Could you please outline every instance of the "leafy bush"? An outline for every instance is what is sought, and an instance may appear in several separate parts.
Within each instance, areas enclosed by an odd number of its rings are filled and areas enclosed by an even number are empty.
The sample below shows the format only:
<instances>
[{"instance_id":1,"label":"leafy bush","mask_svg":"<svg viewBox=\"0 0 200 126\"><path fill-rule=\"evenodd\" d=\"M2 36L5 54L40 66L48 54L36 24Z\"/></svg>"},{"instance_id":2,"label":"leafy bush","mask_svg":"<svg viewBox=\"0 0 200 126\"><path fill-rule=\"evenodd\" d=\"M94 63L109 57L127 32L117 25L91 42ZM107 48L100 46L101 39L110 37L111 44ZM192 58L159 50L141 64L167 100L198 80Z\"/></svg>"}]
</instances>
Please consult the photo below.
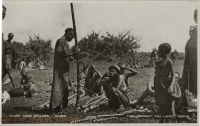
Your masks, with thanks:
<instances>
[{"instance_id":1,"label":"leafy bush","mask_svg":"<svg viewBox=\"0 0 200 126\"><path fill-rule=\"evenodd\" d=\"M25 44L18 42L13 42L13 47L16 54L15 57L15 59L19 58L21 59L23 57L27 59L28 61L26 62L34 61L39 58L41 61L45 61L50 62L51 59L52 61L52 54L53 48L51 46L52 41L50 40L44 40L39 36L35 35L32 37L33 36L29 36L29 41Z\"/></svg>"},{"instance_id":2,"label":"leafy bush","mask_svg":"<svg viewBox=\"0 0 200 126\"><path fill-rule=\"evenodd\" d=\"M80 54L82 58L86 57L92 59L93 59L96 61L103 60L112 61L114 57L116 58L120 57L133 56L137 50L139 47L140 49L140 45L138 42L141 40L130 33L130 31L120 33L117 35L111 35L111 34L107 32L106 35L101 35L100 37L100 33L96 33L93 31L92 33L83 38L79 41L78 46L80 47L81 53L82 54Z\"/></svg>"}]
</instances>

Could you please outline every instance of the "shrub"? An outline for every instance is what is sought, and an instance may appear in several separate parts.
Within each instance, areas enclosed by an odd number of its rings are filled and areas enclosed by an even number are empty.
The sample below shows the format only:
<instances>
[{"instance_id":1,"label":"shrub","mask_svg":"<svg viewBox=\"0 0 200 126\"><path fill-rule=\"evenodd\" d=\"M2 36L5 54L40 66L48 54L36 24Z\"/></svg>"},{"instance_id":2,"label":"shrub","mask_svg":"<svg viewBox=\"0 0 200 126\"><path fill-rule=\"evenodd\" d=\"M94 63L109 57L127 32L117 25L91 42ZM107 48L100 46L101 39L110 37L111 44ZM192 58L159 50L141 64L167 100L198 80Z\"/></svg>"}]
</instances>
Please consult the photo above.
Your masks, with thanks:
<instances>
[{"instance_id":1,"label":"shrub","mask_svg":"<svg viewBox=\"0 0 200 126\"><path fill-rule=\"evenodd\" d=\"M81 55L82 58L87 57L96 60L94 61L104 60L113 61L113 58L116 57L122 57L131 56L135 55L135 53L140 46L140 45L138 42L141 40L130 33L130 31L120 33L117 35L111 35L111 34L107 32L106 35L100 35L100 33L96 33L93 31L92 33L83 38L79 41L78 45L80 48L82 54L86 54L85 53L88 55Z\"/></svg>"}]
</instances>

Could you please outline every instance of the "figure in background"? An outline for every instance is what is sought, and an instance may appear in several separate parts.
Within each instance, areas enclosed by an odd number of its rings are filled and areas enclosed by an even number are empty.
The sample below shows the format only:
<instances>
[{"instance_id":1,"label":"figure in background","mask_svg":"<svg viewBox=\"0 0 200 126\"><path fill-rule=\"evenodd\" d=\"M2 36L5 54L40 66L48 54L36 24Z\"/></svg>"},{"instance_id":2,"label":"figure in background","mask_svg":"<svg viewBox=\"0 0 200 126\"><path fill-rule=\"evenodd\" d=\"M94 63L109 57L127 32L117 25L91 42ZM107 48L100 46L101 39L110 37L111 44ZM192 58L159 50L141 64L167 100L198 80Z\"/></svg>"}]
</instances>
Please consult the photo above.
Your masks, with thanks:
<instances>
[{"instance_id":1,"label":"figure in background","mask_svg":"<svg viewBox=\"0 0 200 126\"><path fill-rule=\"evenodd\" d=\"M19 66L19 70L21 70L28 65L26 63L26 58L24 56L21 61Z\"/></svg>"},{"instance_id":2,"label":"figure in background","mask_svg":"<svg viewBox=\"0 0 200 126\"><path fill-rule=\"evenodd\" d=\"M33 96L38 95L37 92L38 90L35 84L35 80L33 75L30 73L29 72L28 67L23 67L20 73L21 73L21 83L19 88L15 88L10 90L8 93L9 93L11 97L16 97L23 96L27 98L29 98Z\"/></svg>"},{"instance_id":3,"label":"figure in background","mask_svg":"<svg viewBox=\"0 0 200 126\"><path fill-rule=\"evenodd\" d=\"M1 65L3 65L5 66L2 66L3 70L2 76L2 80L4 78L7 73L9 77L9 78L11 81L13 87L17 87L16 86L14 83L13 78L11 74L12 73L11 70L12 69L11 66L12 68L11 62L12 64L13 49L12 43L11 42L14 36L14 35L13 33L9 33L8 36L8 40L6 40L4 44L6 45L4 45L5 51L4 49L5 53L5 63Z\"/></svg>"},{"instance_id":4,"label":"figure in background","mask_svg":"<svg viewBox=\"0 0 200 126\"><path fill-rule=\"evenodd\" d=\"M197 25L189 27L191 28L189 32L190 38L187 42L186 46L185 47L185 58L184 65L183 69L182 78L183 79L185 84L185 88L192 92L196 99L197 97ZM197 10L195 10L194 15L194 19L197 24Z\"/></svg>"},{"instance_id":5,"label":"figure in background","mask_svg":"<svg viewBox=\"0 0 200 126\"><path fill-rule=\"evenodd\" d=\"M156 63L156 60L157 52L155 48L154 48L152 52L151 53L151 61L155 60Z\"/></svg>"},{"instance_id":6,"label":"figure in background","mask_svg":"<svg viewBox=\"0 0 200 126\"><path fill-rule=\"evenodd\" d=\"M80 73L80 80L86 79L85 78L88 73L88 71L89 65L87 63L83 63L83 67Z\"/></svg>"},{"instance_id":7,"label":"figure in background","mask_svg":"<svg viewBox=\"0 0 200 126\"><path fill-rule=\"evenodd\" d=\"M103 93L103 89L102 85L99 84L101 80L102 75L101 74L95 67L94 65L89 67L87 75L86 74L84 89L86 94L90 96L97 95L101 95Z\"/></svg>"}]
</instances>

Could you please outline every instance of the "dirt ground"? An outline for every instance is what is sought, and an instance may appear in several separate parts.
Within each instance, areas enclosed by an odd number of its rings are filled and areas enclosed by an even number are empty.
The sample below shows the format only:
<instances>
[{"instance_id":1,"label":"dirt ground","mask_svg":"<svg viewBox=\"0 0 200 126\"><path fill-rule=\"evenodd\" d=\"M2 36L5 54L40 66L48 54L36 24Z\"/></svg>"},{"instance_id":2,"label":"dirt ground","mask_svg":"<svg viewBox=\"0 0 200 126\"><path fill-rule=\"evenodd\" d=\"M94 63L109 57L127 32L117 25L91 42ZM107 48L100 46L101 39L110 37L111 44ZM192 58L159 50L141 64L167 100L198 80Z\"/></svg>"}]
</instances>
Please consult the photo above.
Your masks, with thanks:
<instances>
[{"instance_id":1,"label":"dirt ground","mask_svg":"<svg viewBox=\"0 0 200 126\"><path fill-rule=\"evenodd\" d=\"M18 97L14 97L9 101L2 105L2 113L3 118L2 123L56 123L54 122L61 123L67 123L74 119L77 119L82 118L86 116L93 115L97 115L115 113L117 112L111 110L107 111L102 111L98 109L89 112L85 114L73 114L65 115L68 117L65 120L61 118L57 119L52 117L51 112L50 114L48 110L36 111L32 111L31 107L32 108L49 101L50 97L50 92L47 92L48 85L43 82L48 79L52 79L53 73L53 68L48 68L47 70L43 70L31 71L31 73L35 76L36 86L37 86L39 90L38 91L39 95L31 98ZM154 72L154 68L141 68L143 69L138 69L138 74L130 79L129 96L132 100L133 100L137 99L146 88L146 87L149 82L153 82ZM135 119L122 117L120 118L104 121L98 122L101 123L154 123L158 123L159 121L160 120L152 119ZM110 65L117 64L114 62L95 62L93 63L96 67L102 74L105 73ZM138 105L148 108L156 108L155 102L153 97L149 97L140 105ZM175 65L174 67L176 72L182 73L183 64L183 60L178 60ZM76 80L76 64L71 64L70 73L70 78L74 80ZM14 78L16 84L20 84L20 78L21 78L19 70L13 70L13 74ZM34 118L23 117L21 116L25 116L26 115L46 115L51 117L39 117L35 116ZM11 84L6 87L7 92L8 91L12 88ZM19 116L23 118L14 117L16 118L10 118L11 114L12 116L21 115ZM178 122L185 122L180 120L179 120ZM85 122L88 123L90 122Z\"/></svg>"}]
</instances>

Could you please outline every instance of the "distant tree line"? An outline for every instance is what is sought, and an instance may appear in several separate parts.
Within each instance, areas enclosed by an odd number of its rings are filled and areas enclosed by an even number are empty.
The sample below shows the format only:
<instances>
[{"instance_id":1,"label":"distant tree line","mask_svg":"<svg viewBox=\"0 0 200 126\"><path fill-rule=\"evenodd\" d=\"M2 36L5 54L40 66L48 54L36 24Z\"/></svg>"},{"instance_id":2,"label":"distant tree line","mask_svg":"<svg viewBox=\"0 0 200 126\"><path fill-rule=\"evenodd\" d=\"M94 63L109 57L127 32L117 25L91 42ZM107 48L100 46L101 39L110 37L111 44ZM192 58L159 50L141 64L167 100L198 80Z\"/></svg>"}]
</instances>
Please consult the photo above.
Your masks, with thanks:
<instances>
[{"instance_id":1,"label":"distant tree line","mask_svg":"<svg viewBox=\"0 0 200 126\"><path fill-rule=\"evenodd\" d=\"M106 35L100 35L100 33L97 33L93 31L92 33L83 38L79 41L78 45L80 48L81 52L80 57L83 58L88 57L86 58L92 59L96 61L103 60L107 60L112 61L112 59L118 57L116 58L131 56L135 55L136 52L139 47L140 49L140 45L139 43L140 39L131 34L130 31L122 32L117 35L111 34L108 32L106 32Z\"/></svg>"},{"instance_id":2,"label":"distant tree line","mask_svg":"<svg viewBox=\"0 0 200 126\"><path fill-rule=\"evenodd\" d=\"M37 61L35 60L40 59L42 61L51 62L53 54L52 56L52 53L53 49L51 45L52 41L50 40L45 40L43 39L39 36L37 35L33 35L35 36L29 36L29 40L28 42L24 44L19 42L14 41L12 44L13 44L13 48L15 53L13 59L16 60L12 62L22 61L22 58L26 59L27 64L28 63L32 61Z\"/></svg>"},{"instance_id":3,"label":"distant tree line","mask_svg":"<svg viewBox=\"0 0 200 126\"><path fill-rule=\"evenodd\" d=\"M93 31L93 32L89 34L78 42L78 45L81 51L80 56L81 60L82 59L88 58L93 60L96 61L104 60L111 61L115 58L128 57L134 57L136 53L138 48L140 48L140 44L139 43L140 39L139 38L132 35L130 31L126 31L116 34L118 35L111 34L107 31L105 35L100 35L100 33L97 33ZM29 41L24 44L19 42L14 41L13 43L13 47L15 52L15 59L14 63L16 60L21 61L22 58L25 58L27 62L28 63L32 61L37 61L35 60L40 59L40 61L51 62L53 61L53 54L52 41L50 40L46 40L42 39L39 35L32 35L34 36L29 36ZM73 51L74 47L72 47Z\"/></svg>"}]
</instances>

